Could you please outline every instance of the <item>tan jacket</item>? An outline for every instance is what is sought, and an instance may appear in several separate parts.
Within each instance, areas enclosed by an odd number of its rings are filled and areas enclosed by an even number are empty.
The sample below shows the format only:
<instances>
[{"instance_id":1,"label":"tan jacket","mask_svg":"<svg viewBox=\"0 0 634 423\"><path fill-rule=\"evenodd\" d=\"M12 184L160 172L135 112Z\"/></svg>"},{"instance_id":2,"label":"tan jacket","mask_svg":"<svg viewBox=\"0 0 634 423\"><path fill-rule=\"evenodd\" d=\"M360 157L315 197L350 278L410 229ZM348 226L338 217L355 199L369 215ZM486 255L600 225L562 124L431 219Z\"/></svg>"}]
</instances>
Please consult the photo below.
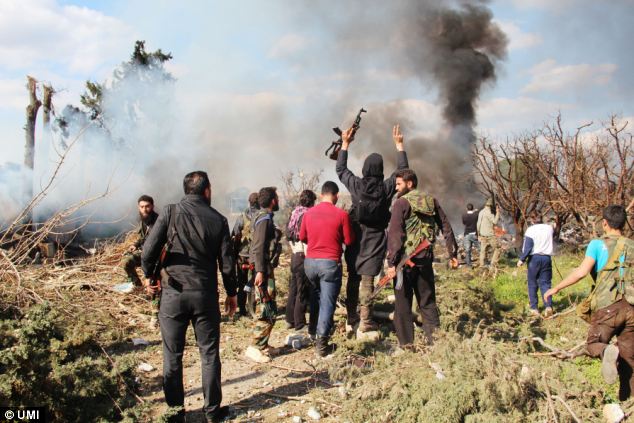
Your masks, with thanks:
<instances>
[{"instance_id":1,"label":"tan jacket","mask_svg":"<svg viewBox=\"0 0 634 423\"><path fill-rule=\"evenodd\" d=\"M491 212L490 207L485 207L479 212L477 226L477 231L479 236L483 237L487 237L494 236L494 226L498 223L499 219L499 208L495 215Z\"/></svg>"}]
</instances>

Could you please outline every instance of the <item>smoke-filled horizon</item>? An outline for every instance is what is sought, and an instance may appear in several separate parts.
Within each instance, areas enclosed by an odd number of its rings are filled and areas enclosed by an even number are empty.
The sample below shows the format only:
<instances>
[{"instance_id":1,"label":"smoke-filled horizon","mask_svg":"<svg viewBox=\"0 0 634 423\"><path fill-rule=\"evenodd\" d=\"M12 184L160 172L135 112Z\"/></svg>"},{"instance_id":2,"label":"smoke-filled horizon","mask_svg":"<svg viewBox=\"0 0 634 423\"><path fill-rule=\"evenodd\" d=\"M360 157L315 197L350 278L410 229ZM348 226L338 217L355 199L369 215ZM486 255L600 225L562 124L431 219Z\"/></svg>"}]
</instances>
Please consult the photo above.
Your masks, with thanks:
<instances>
[{"instance_id":1,"label":"smoke-filled horizon","mask_svg":"<svg viewBox=\"0 0 634 423\"><path fill-rule=\"evenodd\" d=\"M427 1L401 0L393 2L346 2L333 17L329 6L319 4L309 10L295 6L286 11L291 30L326 33L325 43L279 59L289 70L282 82L264 77L231 81L224 90L218 90L220 83L214 80L213 61L203 55L189 66L196 69L173 82L157 80L150 91L140 81L123 85L104 100L104 114L110 117L108 137L101 131L87 129L70 152L57 184L36 215L41 218L83 198L101 193L109 185L113 192L84 211L91 219L102 222L118 221L121 229L130 228L129 223L136 218L135 202L140 194L152 194L159 207L182 198L182 177L191 170L206 170L212 179L213 205L226 214L231 192L257 190L260 186L279 185L281 173L288 170L324 171L323 178L336 180L333 162L323 155L333 137L332 126L349 126L360 106L368 109L351 150L350 168L359 174L362 158L375 151L384 155L386 175L394 169L395 155L390 130L395 123L401 124L411 165L421 179L421 188L435 194L455 221L467 201L479 199L470 182L470 147L473 141L479 94L495 82L496 68L505 57L507 40L484 1ZM51 145L59 145L59 133L50 139L38 129L36 136L35 192L52 169L55 155ZM397 82L395 92L386 92L386 81ZM67 129L71 133L77 133L84 123L75 123ZM332 69L328 78L318 76L321 69ZM66 105L55 103L58 115ZM173 57L173 65L178 68L180 57ZM433 103L425 100L431 93L436 99ZM136 118L130 120L130 103Z\"/></svg>"}]
</instances>

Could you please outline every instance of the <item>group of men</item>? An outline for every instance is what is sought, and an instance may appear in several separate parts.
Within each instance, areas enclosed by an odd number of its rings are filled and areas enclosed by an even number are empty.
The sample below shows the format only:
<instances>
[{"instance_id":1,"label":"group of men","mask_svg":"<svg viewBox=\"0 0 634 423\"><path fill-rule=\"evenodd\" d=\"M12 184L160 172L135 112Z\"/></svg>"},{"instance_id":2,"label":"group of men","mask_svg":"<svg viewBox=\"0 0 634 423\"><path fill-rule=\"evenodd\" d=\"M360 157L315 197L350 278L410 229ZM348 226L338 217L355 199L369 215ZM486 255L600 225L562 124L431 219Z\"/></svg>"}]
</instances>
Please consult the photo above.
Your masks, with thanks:
<instances>
[{"instance_id":1,"label":"group of men","mask_svg":"<svg viewBox=\"0 0 634 423\"><path fill-rule=\"evenodd\" d=\"M462 222L464 226L463 245L465 252L465 263L467 267L472 267L472 251L474 247L480 246L479 263L480 268L485 268L489 247L493 250L490 262L490 266L495 267L498 263L501 251L500 244L495 232L495 229L500 220L500 209L494 205L492 197L487 200L483 209L479 211L470 203L466 206L467 210L462 217Z\"/></svg>"},{"instance_id":2,"label":"group of men","mask_svg":"<svg viewBox=\"0 0 634 423\"><path fill-rule=\"evenodd\" d=\"M336 170L341 182L351 194L352 206L349 212L337 207L340 187L333 181L324 182L316 205L317 195L309 190L302 192L285 230L291 249L291 273L286 318L289 329L304 330L314 339L316 356L325 358L336 349L330 340L334 330L334 313L342 285L344 259L348 272L346 302L348 326L362 332L377 330L377 325L372 316L372 299L375 277L380 274L387 259L387 274L397 280L395 327L400 346L406 348L414 343L412 304L414 293L424 320L425 340L432 344L434 331L439 325L439 314L435 299L432 244L439 229L443 232L452 263L456 263L457 247L451 226L437 200L419 189L417 176L408 166L402 135L397 124L392 134L397 153L398 169L384 180L383 158L375 152L366 158L361 176L355 175L347 166L348 151L354 139L354 128L342 133L342 147L337 160ZM205 171L195 171L186 175L183 182L185 196L179 203L166 206L160 216L153 211L154 200L148 196L139 197L138 206L141 221L139 239L125 256L123 265L133 285L143 285L149 294L160 296L159 322L163 343L163 387L167 405L174 407L184 407L182 362L187 326L192 323L201 357L204 411L209 421L221 421L229 412L221 403L219 340L221 319L217 274L220 269L226 294L225 312L232 315L239 309L240 315L253 317L253 341L246 351L246 357L259 362L270 362L272 349L268 343L278 311L275 296L275 269L279 261L282 231L274 224L274 214L280 207L275 187L265 187L249 196L249 208L238 218L231 233L226 219L211 206L211 184ZM146 278L141 281L135 273L139 260ZM160 278L155 277L158 264L162 269ZM173 420L180 421L184 416L182 411Z\"/></svg>"},{"instance_id":3,"label":"group of men","mask_svg":"<svg viewBox=\"0 0 634 423\"><path fill-rule=\"evenodd\" d=\"M339 199L339 186L333 180L323 183L319 196L309 190L302 192L286 226L286 234L291 250L291 275L286 312L287 328L306 332L314 339L316 356L326 357L333 352L334 313L342 286L344 260L348 273L346 293L347 326L358 334L377 329L372 304L376 278L387 264L386 275L394 280L395 294L394 327L401 350L414 344L412 305L414 296L423 319L424 340L431 345L440 321L435 295L433 246L438 233L442 231L451 266L456 268L458 249L452 228L438 200L419 188L417 175L409 168L400 127L395 125L392 136L397 152L397 170L384 179L383 158L374 152L365 159L361 176L355 175L347 166L348 152L354 138L354 128L344 131L336 168L339 179L351 194L352 205L349 212L335 206ZM183 184L185 196L179 203L166 206L160 215L155 214L151 197L143 196L138 201L141 220L140 240L128 253L126 268L131 270L139 259L146 279L132 282L143 284L149 294L160 294L159 318L164 354L163 385L167 405L183 408L184 398L182 362L187 326L192 323L201 357L204 410L208 421L221 421L228 413L228 408L220 406L222 400L219 351L221 318L217 274L220 269L226 294L224 309L230 316L236 312L253 318L253 341L246 351L246 357L258 362L269 362L273 351L269 342L277 314L275 272L279 260L282 232L274 223L274 214L280 207L275 187L265 187L249 196L249 207L236 223L231 234L226 218L211 207L211 184L205 171L195 171L186 175ZM541 289L548 316L552 314L551 296L590 273L597 281L593 303L588 307L592 312L588 344L589 353L603 358L603 371L609 381L621 377L621 398L628 398L634 385L634 307L634 288L631 283L629 248L634 248L634 242L621 235L627 216L622 206L610 206L604 212L603 223L607 238L591 242L581 266L554 288L550 288L552 244L552 226L542 224L537 214L532 217L518 266L528 262L530 307L537 309L537 288ZM471 245L478 239L485 253L487 244L494 247L493 263L497 260L494 228L500 213L488 202L480 213L468 206L465 227L465 246L469 265ZM150 283L158 262L163 269L159 283ZM614 335L618 336L618 347L608 342ZM174 418L177 422L185 416L182 412Z\"/></svg>"}]
</instances>

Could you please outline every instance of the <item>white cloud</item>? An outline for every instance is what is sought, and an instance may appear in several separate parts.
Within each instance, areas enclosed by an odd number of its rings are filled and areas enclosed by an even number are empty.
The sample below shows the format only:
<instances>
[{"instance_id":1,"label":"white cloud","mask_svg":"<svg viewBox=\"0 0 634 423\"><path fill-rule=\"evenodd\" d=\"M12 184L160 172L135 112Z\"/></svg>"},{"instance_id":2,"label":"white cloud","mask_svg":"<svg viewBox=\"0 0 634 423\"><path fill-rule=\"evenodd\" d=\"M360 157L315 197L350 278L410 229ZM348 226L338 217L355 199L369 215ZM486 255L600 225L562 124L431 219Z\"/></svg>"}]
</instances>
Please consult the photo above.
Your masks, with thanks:
<instances>
[{"instance_id":1,"label":"white cloud","mask_svg":"<svg viewBox=\"0 0 634 423\"><path fill-rule=\"evenodd\" d=\"M103 64L116 58L121 58L123 53L129 50L135 37L132 29L118 19L107 16L100 12L83 7L58 4L56 0L15 0L0 2L0 67L15 70L25 69L45 63L61 66L72 72L90 73Z\"/></svg>"},{"instance_id":2,"label":"white cloud","mask_svg":"<svg viewBox=\"0 0 634 423\"><path fill-rule=\"evenodd\" d=\"M275 42L268 52L268 57L271 58L278 59L286 57L296 53L305 48L308 44L308 39L298 34L294 34L290 33L283 36Z\"/></svg>"},{"instance_id":3,"label":"white cloud","mask_svg":"<svg viewBox=\"0 0 634 423\"><path fill-rule=\"evenodd\" d=\"M497 21L497 23L505 34L509 37L509 51L533 47L541 44L543 40L539 34L524 32L522 30L519 26L512 22L508 21Z\"/></svg>"},{"instance_id":4,"label":"white cloud","mask_svg":"<svg viewBox=\"0 0 634 423\"><path fill-rule=\"evenodd\" d=\"M538 128L544 123L561 111L572 109L574 106L570 104L544 101L527 97L520 97L516 98L495 98L482 102L478 110L478 130L501 136L505 136L510 134Z\"/></svg>"},{"instance_id":5,"label":"white cloud","mask_svg":"<svg viewBox=\"0 0 634 423\"><path fill-rule=\"evenodd\" d=\"M520 9L538 9L551 11L556 12L560 12L568 8L574 4L575 0L513 0L513 4Z\"/></svg>"},{"instance_id":6,"label":"white cloud","mask_svg":"<svg viewBox=\"0 0 634 423\"><path fill-rule=\"evenodd\" d=\"M0 97L2 100L0 103L0 109L4 108L13 109L24 109L28 102L28 95L25 87L26 85L26 78L22 79L0 79Z\"/></svg>"},{"instance_id":7,"label":"white cloud","mask_svg":"<svg viewBox=\"0 0 634 423\"><path fill-rule=\"evenodd\" d=\"M614 73L617 69L617 65L609 63L594 65L587 64L569 65L558 65L555 60L549 59L534 66L529 72L533 76L528 85L522 89L522 93L549 92L563 92L577 90L585 90L592 86L600 86L608 84L611 80Z\"/></svg>"}]
</instances>

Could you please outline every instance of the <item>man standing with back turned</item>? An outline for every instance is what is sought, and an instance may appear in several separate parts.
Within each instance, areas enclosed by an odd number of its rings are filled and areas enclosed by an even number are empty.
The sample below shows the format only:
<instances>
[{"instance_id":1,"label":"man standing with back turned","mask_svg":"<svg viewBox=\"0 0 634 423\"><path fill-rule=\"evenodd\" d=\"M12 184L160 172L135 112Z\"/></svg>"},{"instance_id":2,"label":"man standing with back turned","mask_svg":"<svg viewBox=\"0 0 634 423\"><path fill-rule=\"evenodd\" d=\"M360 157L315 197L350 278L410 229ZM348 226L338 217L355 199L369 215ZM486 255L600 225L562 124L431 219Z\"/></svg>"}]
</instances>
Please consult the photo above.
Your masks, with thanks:
<instances>
[{"instance_id":1,"label":"man standing with back turned","mask_svg":"<svg viewBox=\"0 0 634 423\"><path fill-rule=\"evenodd\" d=\"M387 247L386 229L390 218L389 210L391 199L396 192L394 175L383 181L383 157L376 153L370 154L365 160L362 171L363 178L354 175L347 167L348 149L354 138L354 129L350 128L342 134L342 147L339 153L336 168L339 179L345 185L352 197L352 207L350 214L355 241L344 252L349 275L346 290L346 301L348 326L355 328L358 324L358 331L365 332L377 330L377 325L372 319L371 298L374 288L374 277L380 274ZM400 127L396 124L393 128L393 140L398 151L397 169L408 168L408 161L403 145L403 136L400 131ZM360 316L356 309L360 303Z\"/></svg>"},{"instance_id":2,"label":"man standing with back turned","mask_svg":"<svg viewBox=\"0 0 634 423\"><path fill-rule=\"evenodd\" d=\"M441 229L444 237L452 268L457 268L457 246L454 234L449 221L437 200L430 195L417 189L418 181L416 174L410 168L396 171L396 187L399 197L394 203L388 231L388 276L400 279L401 283L397 281L395 292L395 311L394 324L400 347L412 346L414 339L414 327L412 319L412 302L415 294L418 303L418 307L424 320L423 327L427 344L433 344L433 333L440 325L439 312L436 304L434 271L433 270L433 250L437 229ZM397 268L401 262L406 263L401 269L401 274L397 275Z\"/></svg>"},{"instance_id":3,"label":"man standing with back turned","mask_svg":"<svg viewBox=\"0 0 634 423\"><path fill-rule=\"evenodd\" d=\"M183 371L182 362L188 324L192 324L201 356L203 409L208 422L220 421L228 415L228 407L220 407L222 399L221 384L221 368L219 347L220 339L220 314L217 271L220 266L226 294L225 311L232 315L237 308L235 270L227 219L210 206L211 188L207 174L201 170L186 174L183 184L185 196L180 203L166 206L157 221L146 242L142 257L142 268L147 278L151 275L166 243L169 250L163 265L164 270L160 286L147 288L151 294L161 290L161 302L159 315L161 332L163 340L163 388L167 404L171 407L184 407ZM170 421L184 422L184 409Z\"/></svg>"}]
</instances>

